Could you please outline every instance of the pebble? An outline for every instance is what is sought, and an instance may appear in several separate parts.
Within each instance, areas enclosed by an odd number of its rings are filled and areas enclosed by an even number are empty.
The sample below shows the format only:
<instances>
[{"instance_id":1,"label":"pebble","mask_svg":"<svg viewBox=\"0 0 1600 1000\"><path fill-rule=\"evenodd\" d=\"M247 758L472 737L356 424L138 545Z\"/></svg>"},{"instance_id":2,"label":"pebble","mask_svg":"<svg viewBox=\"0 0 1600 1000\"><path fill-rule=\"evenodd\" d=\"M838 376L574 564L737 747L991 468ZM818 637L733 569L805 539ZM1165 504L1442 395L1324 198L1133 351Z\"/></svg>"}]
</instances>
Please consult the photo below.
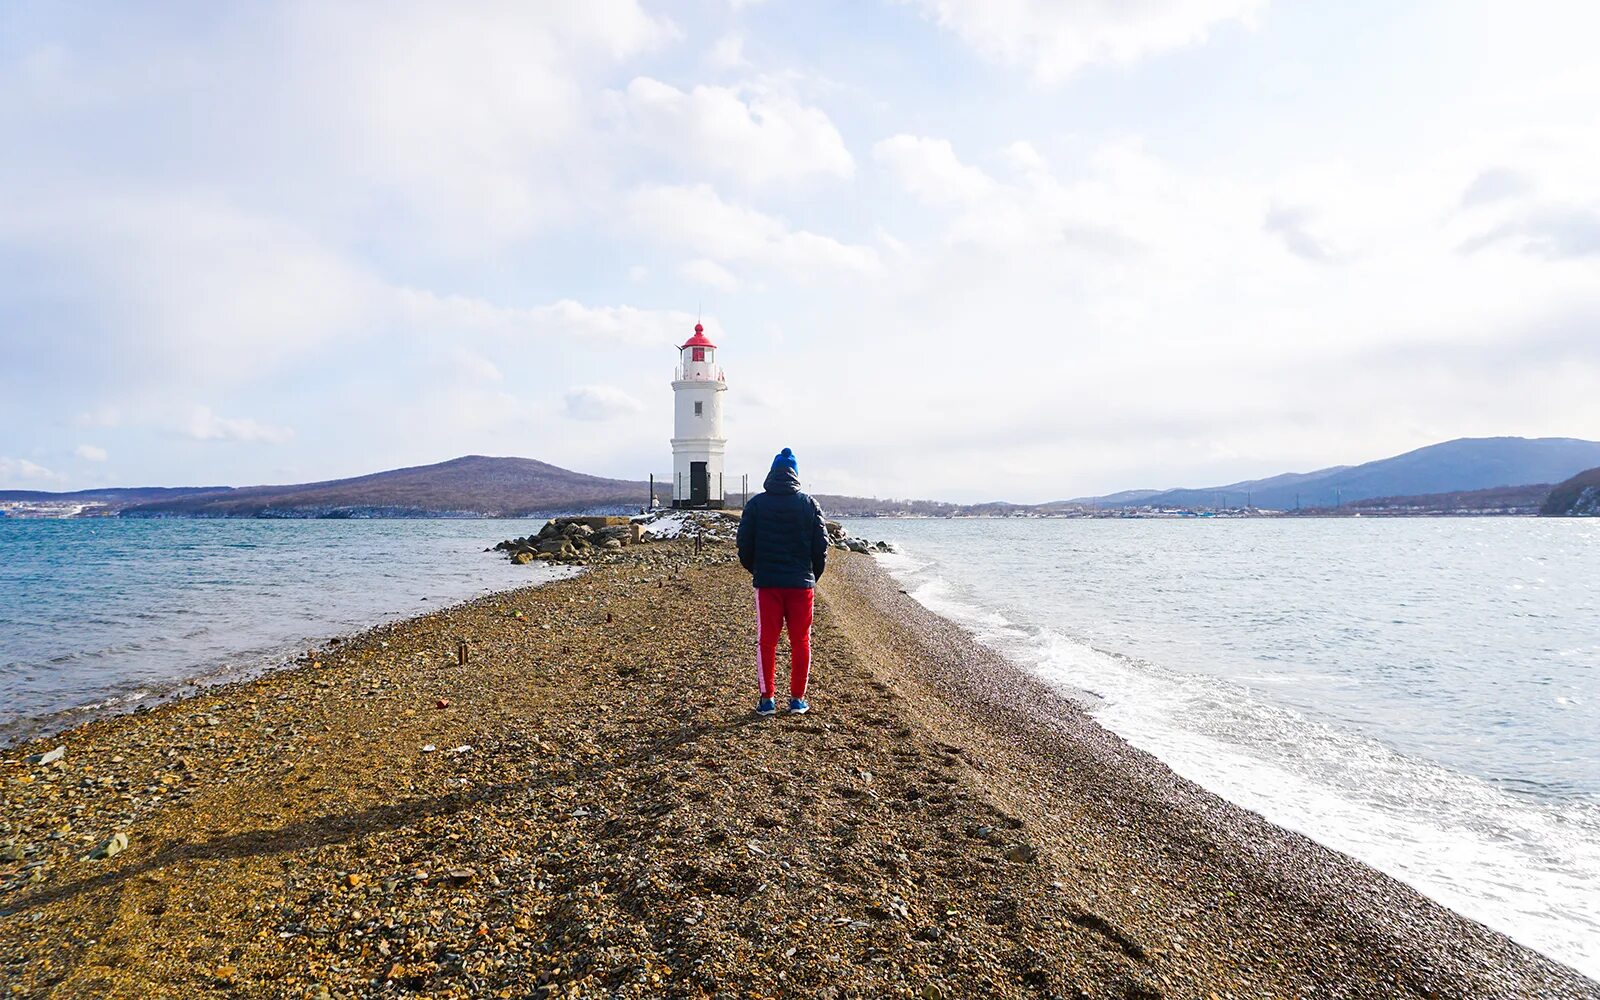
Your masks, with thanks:
<instances>
[{"instance_id":1,"label":"pebble","mask_svg":"<svg viewBox=\"0 0 1600 1000\"><path fill-rule=\"evenodd\" d=\"M94 848L89 855L89 859L109 859L126 850L129 845L129 838L125 833L117 832L112 835Z\"/></svg>"},{"instance_id":2,"label":"pebble","mask_svg":"<svg viewBox=\"0 0 1600 1000\"><path fill-rule=\"evenodd\" d=\"M64 745L60 745L51 750L25 758L26 763L34 765L48 765L61 760L65 753L66 749Z\"/></svg>"}]
</instances>

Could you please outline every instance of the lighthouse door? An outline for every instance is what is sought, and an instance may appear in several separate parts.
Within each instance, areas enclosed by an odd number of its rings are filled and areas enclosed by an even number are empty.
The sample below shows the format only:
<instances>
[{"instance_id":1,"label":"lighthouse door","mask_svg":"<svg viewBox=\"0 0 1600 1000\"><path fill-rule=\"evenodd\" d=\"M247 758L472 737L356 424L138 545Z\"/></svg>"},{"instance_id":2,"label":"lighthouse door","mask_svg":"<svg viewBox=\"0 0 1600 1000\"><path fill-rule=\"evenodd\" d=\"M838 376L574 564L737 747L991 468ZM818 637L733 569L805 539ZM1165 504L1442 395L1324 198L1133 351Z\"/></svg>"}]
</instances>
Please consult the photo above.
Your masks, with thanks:
<instances>
[{"instance_id":1,"label":"lighthouse door","mask_svg":"<svg viewBox=\"0 0 1600 1000\"><path fill-rule=\"evenodd\" d=\"M709 486L707 466L707 462L690 462L690 499L693 504L706 504L709 499Z\"/></svg>"}]
</instances>

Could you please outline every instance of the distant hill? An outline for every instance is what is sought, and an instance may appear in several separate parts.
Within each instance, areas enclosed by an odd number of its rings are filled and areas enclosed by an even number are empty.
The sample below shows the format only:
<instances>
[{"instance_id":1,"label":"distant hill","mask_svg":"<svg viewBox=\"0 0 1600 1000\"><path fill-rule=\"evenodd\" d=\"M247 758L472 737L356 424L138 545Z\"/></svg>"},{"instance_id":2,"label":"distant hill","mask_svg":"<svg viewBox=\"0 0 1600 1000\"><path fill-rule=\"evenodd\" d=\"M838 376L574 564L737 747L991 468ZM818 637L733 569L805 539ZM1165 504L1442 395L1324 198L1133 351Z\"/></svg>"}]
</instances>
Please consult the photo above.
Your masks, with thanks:
<instances>
[{"instance_id":1,"label":"distant hill","mask_svg":"<svg viewBox=\"0 0 1600 1000\"><path fill-rule=\"evenodd\" d=\"M1340 510L1344 513L1356 513L1386 515L1444 515L1469 514L1537 515L1553 487L1547 483L1410 496L1370 498L1346 503ZM1321 508L1301 508L1306 513L1333 513L1333 507Z\"/></svg>"},{"instance_id":2,"label":"distant hill","mask_svg":"<svg viewBox=\"0 0 1600 1000\"><path fill-rule=\"evenodd\" d=\"M1600 442L1566 438L1498 438L1461 438L1360 465L1342 466L1208 487L1164 490L1131 500L1120 494L1081 500L1104 507L1149 506L1188 508L1242 507L1247 503L1264 509L1324 508L1380 497L1409 497L1558 482L1581 470L1600 465Z\"/></svg>"},{"instance_id":3,"label":"distant hill","mask_svg":"<svg viewBox=\"0 0 1600 1000\"><path fill-rule=\"evenodd\" d=\"M638 508L646 502L647 484L585 475L531 459L467 456L436 464L400 469L346 479L306 484L212 489L156 498L108 501L126 517L192 516L199 517L356 517L387 516L513 516L608 508Z\"/></svg>"},{"instance_id":4,"label":"distant hill","mask_svg":"<svg viewBox=\"0 0 1600 1000\"><path fill-rule=\"evenodd\" d=\"M1259 509L1314 511L1333 508L1390 513L1534 512L1548 492L1552 512L1596 483L1573 474L1600 467L1600 442L1563 438L1458 439L1374 462L1193 489L1139 490L1032 505L996 501L972 504L817 495L829 516L1078 516L1135 507L1197 508L1242 507L1248 502ZM243 517L340 518L426 516L524 516L637 509L647 501L647 483L591 476L525 458L467 456L444 462L331 481L280 486L95 489L65 493L0 490L0 503L62 507L69 515L77 505L94 505L83 514L118 514L128 517ZM671 492L664 481L655 488L665 504ZM729 504L737 505L742 498L730 492Z\"/></svg>"},{"instance_id":5,"label":"distant hill","mask_svg":"<svg viewBox=\"0 0 1600 1000\"><path fill-rule=\"evenodd\" d=\"M171 498L226 491L229 487L137 487L93 489L61 493L26 490L0 490L0 502L95 503L122 506L145 501Z\"/></svg>"},{"instance_id":6,"label":"distant hill","mask_svg":"<svg viewBox=\"0 0 1600 1000\"><path fill-rule=\"evenodd\" d=\"M1065 505L1111 505L1116 506L1140 503L1162 492L1156 489L1133 489L1110 494L1100 497L1082 497L1056 502Z\"/></svg>"},{"instance_id":7,"label":"distant hill","mask_svg":"<svg viewBox=\"0 0 1600 1000\"><path fill-rule=\"evenodd\" d=\"M1591 468L1570 478L1552 488L1540 513L1545 516L1600 516L1600 468Z\"/></svg>"}]
</instances>

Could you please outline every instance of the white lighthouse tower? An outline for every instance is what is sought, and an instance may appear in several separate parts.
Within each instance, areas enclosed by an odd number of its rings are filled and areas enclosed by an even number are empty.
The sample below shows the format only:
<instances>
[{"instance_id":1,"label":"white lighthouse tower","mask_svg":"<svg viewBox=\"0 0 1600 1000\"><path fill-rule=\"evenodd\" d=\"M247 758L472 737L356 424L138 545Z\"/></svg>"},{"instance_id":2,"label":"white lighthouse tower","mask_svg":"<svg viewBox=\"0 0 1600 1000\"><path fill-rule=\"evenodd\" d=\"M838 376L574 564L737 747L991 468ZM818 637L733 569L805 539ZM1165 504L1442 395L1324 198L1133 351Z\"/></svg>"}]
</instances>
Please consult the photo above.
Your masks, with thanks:
<instances>
[{"instance_id":1,"label":"white lighthouse tower","mask_svg":"<svg viewBox=\"0 0 1600 1000\"><path fill-rule=\"evenodd\" d=\"M703 326L697 323L693 335L680 348L680 358L673 383L675 398L674 437L670 440L674 457L673 508L722 508L724 504L723 464L726 441L723 428L722 399L727 387L722 370L715 363L715 346L704 334Z\"/></svg>"}]
</instances>

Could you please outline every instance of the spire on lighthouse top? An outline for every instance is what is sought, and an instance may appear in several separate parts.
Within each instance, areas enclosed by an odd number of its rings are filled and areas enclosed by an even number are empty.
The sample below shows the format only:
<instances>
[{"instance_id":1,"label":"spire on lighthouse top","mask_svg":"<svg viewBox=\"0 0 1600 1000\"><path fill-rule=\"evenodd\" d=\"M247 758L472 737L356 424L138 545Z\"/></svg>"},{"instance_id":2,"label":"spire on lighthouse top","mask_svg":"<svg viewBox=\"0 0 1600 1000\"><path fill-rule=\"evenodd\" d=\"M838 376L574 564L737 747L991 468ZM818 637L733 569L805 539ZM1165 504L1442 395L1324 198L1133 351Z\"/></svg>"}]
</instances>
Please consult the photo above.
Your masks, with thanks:
<instances>
[{"instance_id":1,"label":"spire on lighthouse top","mask_svg":"<svg viewBox=\"0 0 1600 1000\"><path fill-rule=\"evenodd\" d=\"M717 346L705 336L703 326L698 322L694 328L694 335L688 340L680 346L680 350L685 348L694 347L713 347Z\"/></svg>"}]
</instances>

